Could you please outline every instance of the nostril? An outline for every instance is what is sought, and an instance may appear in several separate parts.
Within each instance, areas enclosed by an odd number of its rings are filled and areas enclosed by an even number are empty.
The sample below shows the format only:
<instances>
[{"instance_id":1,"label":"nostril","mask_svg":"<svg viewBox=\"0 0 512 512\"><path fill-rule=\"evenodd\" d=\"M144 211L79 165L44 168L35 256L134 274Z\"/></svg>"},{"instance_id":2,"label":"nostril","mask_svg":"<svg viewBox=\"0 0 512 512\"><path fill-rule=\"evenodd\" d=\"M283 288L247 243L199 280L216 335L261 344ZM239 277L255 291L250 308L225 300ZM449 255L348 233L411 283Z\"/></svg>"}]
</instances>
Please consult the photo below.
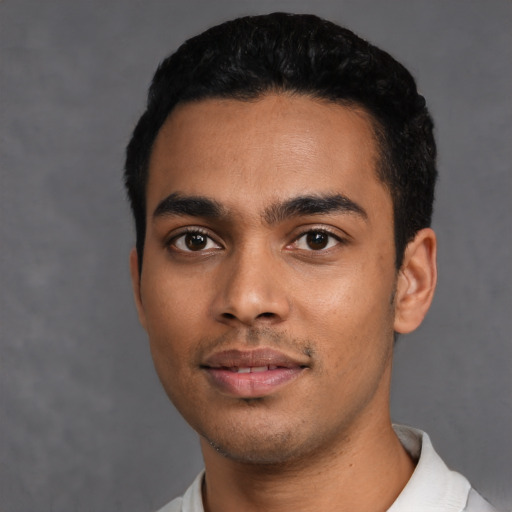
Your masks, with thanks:
<instances>
[{"instance_id":1,"label":"nostril","mask_svg":"<svg viewBox=\"0 0 512 512\"><path fill-rule=\"evenodd\" d=\"M223 313L222 316L226 319L234 319L236 318L235 315L234 315L230 313Z\"/></svg>"},{"instance_id":2,"label":"nostril","mask_svg":"<svg viewBox=\"0 0 512 512\"><path fill-rule=\"evenodd\" d=\"M258 318L271 318L275 317L275 314L270 312L266 312L258 315Z\"/></svg>"}]
</instances>

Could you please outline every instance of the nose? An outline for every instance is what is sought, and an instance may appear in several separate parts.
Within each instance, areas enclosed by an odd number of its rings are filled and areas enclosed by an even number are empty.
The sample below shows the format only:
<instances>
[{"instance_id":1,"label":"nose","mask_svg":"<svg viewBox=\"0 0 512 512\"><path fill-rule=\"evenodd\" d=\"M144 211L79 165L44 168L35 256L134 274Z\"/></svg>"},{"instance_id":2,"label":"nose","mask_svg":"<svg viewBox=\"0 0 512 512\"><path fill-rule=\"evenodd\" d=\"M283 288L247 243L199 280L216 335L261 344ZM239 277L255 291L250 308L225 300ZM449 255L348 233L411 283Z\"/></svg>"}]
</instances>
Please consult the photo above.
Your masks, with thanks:
<instances>
[{"instance_id":1,"label":"nose","mask_svg":"<svg viewBox=\"0 0 512 512\"><path fill-rule=\"evenodd\" d=\"M213 312L217 321L229 324L243 324L248 326L269 325L280 323L288 317L290 310L290 305L283 281L282 263L276 255L272 255L270 250L247 250L239 250L224 261L217 283L218 291L215 295L213 307Z\"/></svg>"}]
</instances>

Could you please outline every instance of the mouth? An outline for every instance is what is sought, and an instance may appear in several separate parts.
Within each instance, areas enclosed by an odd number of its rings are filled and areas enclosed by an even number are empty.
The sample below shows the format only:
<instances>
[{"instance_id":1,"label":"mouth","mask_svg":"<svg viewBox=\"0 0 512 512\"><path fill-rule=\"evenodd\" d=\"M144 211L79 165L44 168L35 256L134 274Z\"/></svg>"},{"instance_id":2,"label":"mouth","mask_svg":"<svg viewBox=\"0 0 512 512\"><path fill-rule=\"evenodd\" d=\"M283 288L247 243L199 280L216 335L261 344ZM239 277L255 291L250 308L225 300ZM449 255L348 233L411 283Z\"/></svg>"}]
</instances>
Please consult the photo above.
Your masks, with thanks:
<instances>
[{"instance_id":1,"label":"mouth","mask_svg":"<svg viewBox=\"0 0 512 512\"><path fill-rule=\"evenodd\" d=\"M273 349L260 348L255 350L230 350L216 353L209 357L201 367L206 374L210 383L222 393L237 398L261 398L275 393L299 377L309 367L308 362L302 357L292 357Z\"/></svg>"},{"instance_id":2,"label":"mouth","mask_svg":"<svg viewBox=\"0 0 512 512\"><path fill-rule=\"evenodd\" d=\"M246 367L233 367L223 368L223 369L227 370L231 371L235 373L259 373L268 371L272 370L276 370L280 368L279 366L273 365L267 365L269 366ZM218 369L222 369L222 368L215 368Z\"/></svg>"}]
</instances>

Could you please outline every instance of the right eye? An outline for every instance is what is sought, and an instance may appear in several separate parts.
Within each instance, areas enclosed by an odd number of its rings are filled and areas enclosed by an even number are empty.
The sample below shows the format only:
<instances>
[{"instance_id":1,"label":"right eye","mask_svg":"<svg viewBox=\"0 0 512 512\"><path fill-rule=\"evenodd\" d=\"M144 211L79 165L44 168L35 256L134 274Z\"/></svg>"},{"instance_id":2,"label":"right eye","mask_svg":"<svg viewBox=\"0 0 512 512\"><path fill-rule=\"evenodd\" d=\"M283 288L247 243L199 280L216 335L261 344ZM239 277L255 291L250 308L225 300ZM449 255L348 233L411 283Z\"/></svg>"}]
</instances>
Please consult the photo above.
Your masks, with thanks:
<instances>
[{"instance_id":1,"label":"right eye","mask_svg":"<svg viewBox=\"0 0 512 512\"><path fill-rule=\"evenodd\" d=\"M201 231L188 231L175 237L171 240L169 245L181 251L188 252L199 252L218 249L221 249L221 246L205 233Z\"/></svg>"}]
</instances>

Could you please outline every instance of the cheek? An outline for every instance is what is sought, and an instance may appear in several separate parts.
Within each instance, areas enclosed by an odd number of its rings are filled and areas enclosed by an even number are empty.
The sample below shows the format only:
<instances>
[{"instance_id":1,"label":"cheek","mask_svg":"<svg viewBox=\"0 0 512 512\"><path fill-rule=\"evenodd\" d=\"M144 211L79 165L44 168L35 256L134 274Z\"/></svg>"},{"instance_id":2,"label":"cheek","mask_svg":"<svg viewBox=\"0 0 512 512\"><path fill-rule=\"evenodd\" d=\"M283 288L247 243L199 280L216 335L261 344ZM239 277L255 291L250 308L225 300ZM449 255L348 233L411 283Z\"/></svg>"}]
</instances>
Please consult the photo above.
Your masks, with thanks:
<instances>
[{"instance_id":1,"label":"cheek","mask_svg":"<svg viewBox=\"0 0 512 512\"><path fill-rule=\"evenodd\" d=\"M153 357L157 366L163 364L169 367L179 366L180 361L190 352L194 340L201 336L200 318L205 318L207 308L201 299L204 295L197 292L196 288L181 279L156 272L145 277L142 288L142 301L146 315L146 326ZM158 277L153 279L153 275Z\"/></svg>"},{"instance_id":2,"label":"cheek","mask_svg":"<svg viewBox=\"0 0 512 512\"><path fill-rule=\"evenodd\" d=\"M190 394L194 388L191 380L194 374L191 370L194 359L194 341L201 337L200 325L198 321L197 300L191 301L190 294L183 293L178 286L162 289L153 286L152 292L145 305L149 313L146 317L147 321L146 326L151 354L156 372L168 397L179 409L184 406L180 402L180 397L184 396L184 389ZM195 304L196 308L191 306Z\"/></svg>"},{"instance_id":3,"label":"cheek","mask_svg":"<svg viewBox=\"0 0 512 512\"><path fill-rule=\"evenodd\" d=\"M340 361L372 358L372 355L379 352L379 345L387 345L392 337L393 315L391 300L393 287L391 278L386 280L382 275L377 277L362 266L359 272L352 271L350 275L341 275L336 279L328 279L316 282L316 286L309 288L308 293L304 294L301 302L296 301L296 307L308 336L317 341L319 351L324 347L331 358L338 357Z\"/></svg>"},{"instance_id":4,"label":"cheek","mask_svg":"<svg viewBox=\"0 0 512 512\"><path fill-rule=\"evenodd\" d=\"M374 285L366 279L363 270L346 272L334 268L331 273L325 276L316 276L312 286L303 287L293 292L293 296L298 308L302 309L301 313L310 318L314 318L317 324L334 327L339 326L340 329L344 330L353 326L362 326L362 320L374 315L370 314L375 307L379 307L384 295L384 289L380 294Z\"/></svg>"},{"instance_id":5,"label":"cheek","mask_svg":"<svg viewBox=\"0 0 512 512\"><path fill-rule=\"evenodd\" d=\"M208 287L202 278L195 276L189 277L184 275L184 270L171 270L164 260L142 275L141 295L145 311L149 321L159 328L173 328L178 326L184 328L195 323L185 321L195 316L197 321L197 315L202 306L207 299L206 295ZM176 323L176 319L183 320Z\"/></svg>"}]
</instances>

